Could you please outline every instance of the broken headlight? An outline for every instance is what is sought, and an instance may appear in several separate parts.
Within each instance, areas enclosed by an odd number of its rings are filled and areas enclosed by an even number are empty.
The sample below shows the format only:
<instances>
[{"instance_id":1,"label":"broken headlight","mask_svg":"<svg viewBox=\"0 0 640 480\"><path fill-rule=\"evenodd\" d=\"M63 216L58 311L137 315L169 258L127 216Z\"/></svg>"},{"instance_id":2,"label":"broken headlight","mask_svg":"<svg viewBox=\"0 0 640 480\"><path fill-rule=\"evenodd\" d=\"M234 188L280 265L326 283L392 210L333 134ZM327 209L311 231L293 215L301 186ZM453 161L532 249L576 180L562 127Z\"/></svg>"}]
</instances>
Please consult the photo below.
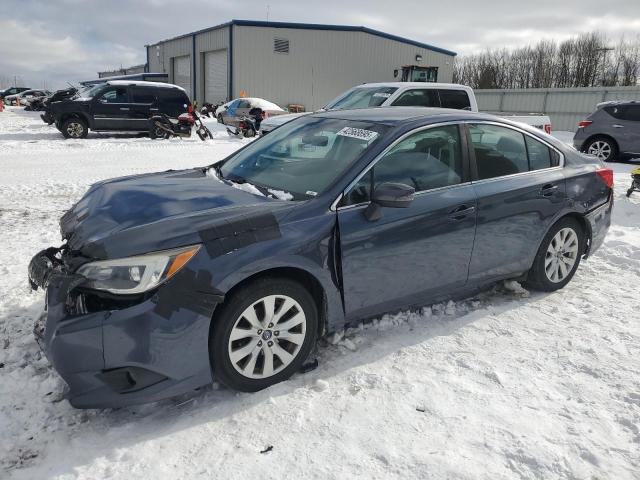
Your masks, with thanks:
<instances>
[{"instance_id":1,"label":"broken headlight","mask_svg":"<svg viewBox=\"0 0 640 480\"><path fill-rule=\"evenodd\" d=\"M116 294L138 294L152 289L169 279L179 271L196 254L200 247L198 245L151 253L143 255L118 259L92 262L81 266L76 273L88 279L82 286L88 288L106 291Z\"/></svg>"}]
</instances>

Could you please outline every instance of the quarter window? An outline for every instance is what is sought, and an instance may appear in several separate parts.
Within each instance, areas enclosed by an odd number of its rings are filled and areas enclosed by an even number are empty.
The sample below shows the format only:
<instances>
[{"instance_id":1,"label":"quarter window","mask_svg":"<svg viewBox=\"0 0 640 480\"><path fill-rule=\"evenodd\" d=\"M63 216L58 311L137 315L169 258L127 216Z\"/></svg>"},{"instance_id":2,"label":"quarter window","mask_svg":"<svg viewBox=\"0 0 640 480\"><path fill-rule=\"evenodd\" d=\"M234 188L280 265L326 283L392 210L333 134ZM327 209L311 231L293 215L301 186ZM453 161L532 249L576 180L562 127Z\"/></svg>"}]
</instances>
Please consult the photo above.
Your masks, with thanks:
<instances>
[{"instance_id":1,"label":"quarter window","mask_svg":"<svg viewBox=\"0 0 640 480\"><path fill-rule=\"evenodd\" d=\"M440 107L440 102L438 96L437 91L432 89L415 89L404 92L393 102L393 106L410 106L433 107Z\"/></svg>"}]
</instances>

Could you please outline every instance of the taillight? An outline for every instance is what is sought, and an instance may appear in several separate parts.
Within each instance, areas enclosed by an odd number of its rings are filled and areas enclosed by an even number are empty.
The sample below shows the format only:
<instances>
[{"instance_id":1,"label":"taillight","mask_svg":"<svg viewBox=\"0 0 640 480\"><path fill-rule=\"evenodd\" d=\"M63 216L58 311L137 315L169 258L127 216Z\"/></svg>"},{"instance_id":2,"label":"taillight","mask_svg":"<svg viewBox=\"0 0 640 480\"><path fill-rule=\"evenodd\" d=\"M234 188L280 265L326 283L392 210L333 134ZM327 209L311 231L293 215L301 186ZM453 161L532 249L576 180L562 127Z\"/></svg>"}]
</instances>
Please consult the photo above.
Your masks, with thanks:
<instances>
[{"instance_id":1,"label":"taillight","mask_svg":"<svg viewBox=\"0 0 640 480\"><path fill-rule=\"evenodd\" d=\"M578 124L578 128L584 128L592 124L594 122L587 120L583 120L585 121L580 121Z\"/></svg>"},{"instance_id":2,"label":"taillight","mask_svg":"<svg viewBox=\"0 0 640 480\"><path fill-rule=\"evenodd\" d=\"M551 124L546 124L545 123L544 128L545 133L550 134L552 133L552 128Z\"/></svg>"},{"instance_id":3,"label":"taillight","mask_svg":"<svg viewBox=\"0 0 640 480\"><path fill-rule=\"evenodd\" d=\"M596 173L601 179L609 188L613 188L614 178L614 174L612 169L608 168L600 168L596 170Z\"/></svg>"}]
</instances>

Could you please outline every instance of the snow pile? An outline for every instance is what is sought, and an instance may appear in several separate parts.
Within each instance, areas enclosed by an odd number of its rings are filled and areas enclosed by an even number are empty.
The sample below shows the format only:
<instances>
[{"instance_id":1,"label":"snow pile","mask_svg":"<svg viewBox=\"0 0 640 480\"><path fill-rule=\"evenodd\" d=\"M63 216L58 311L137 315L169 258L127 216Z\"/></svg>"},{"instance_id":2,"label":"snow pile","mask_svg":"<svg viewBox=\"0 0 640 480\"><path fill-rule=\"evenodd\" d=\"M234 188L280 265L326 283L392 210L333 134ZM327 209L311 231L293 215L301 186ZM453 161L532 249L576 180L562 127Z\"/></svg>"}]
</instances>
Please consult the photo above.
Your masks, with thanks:
<instances>
[{"instance_id":1,"label":"snow pile","mask_svg":"<svg viewBox=\"0 0 640 480\"><path fill-rule=\"evenodd\" d=\"M212 478L288 478L445 478L633 479L640 473L640 331L637 287L640 283L640 193L624 198L632 165L616 163L616 206L611 231L602 250L581 265L576 277L565 289L549 295L525 291L517 282L506 282L472 298L384 316L337 333L319 342L317 369L256 394L234 393L216 384L189 395L149 405L116 410L82 411L72 409L62 396L63 385L37 347L30 329L42 309L43 293L30 293L26 283L26 265L36 251L59 243L58 218L95 181L112 176L206 165L223 158L244 143L221 136L210 142L170 141L94 136L86 141L66 141L51 127L44 128L36 115L8 108L0 117L0 287L0 479Z\"/></svg>"}]
</instances>

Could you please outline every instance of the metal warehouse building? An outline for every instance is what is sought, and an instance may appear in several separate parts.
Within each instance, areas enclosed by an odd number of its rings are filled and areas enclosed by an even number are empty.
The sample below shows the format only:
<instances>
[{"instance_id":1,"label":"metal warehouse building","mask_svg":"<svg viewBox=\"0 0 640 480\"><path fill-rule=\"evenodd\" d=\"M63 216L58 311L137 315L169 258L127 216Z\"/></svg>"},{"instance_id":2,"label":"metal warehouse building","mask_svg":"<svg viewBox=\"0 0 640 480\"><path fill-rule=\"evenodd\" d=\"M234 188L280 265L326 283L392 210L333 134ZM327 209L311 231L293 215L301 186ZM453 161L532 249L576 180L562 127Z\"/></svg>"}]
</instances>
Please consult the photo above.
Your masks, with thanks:
<instances>
[{"instance_id":1,"label":"metal warehouse building","mask_svg":"<svg viewBox=\"0 0 640 480\"><path fill-rule=\"evenodd\" d=\"M450 82L452 78L454 52L364 27L237 20L146 46L148 71L168 73L169 81L185 88L191 97L199 102L216 102L236 98L243 92L248 96L265 98L284 107L290 104L302 104L308 110L320 108L340 93L353 86L361 83L400 80L398 73L403 66L414 65L430 67L431 81Z\"/></svg>"}]
</instances>

